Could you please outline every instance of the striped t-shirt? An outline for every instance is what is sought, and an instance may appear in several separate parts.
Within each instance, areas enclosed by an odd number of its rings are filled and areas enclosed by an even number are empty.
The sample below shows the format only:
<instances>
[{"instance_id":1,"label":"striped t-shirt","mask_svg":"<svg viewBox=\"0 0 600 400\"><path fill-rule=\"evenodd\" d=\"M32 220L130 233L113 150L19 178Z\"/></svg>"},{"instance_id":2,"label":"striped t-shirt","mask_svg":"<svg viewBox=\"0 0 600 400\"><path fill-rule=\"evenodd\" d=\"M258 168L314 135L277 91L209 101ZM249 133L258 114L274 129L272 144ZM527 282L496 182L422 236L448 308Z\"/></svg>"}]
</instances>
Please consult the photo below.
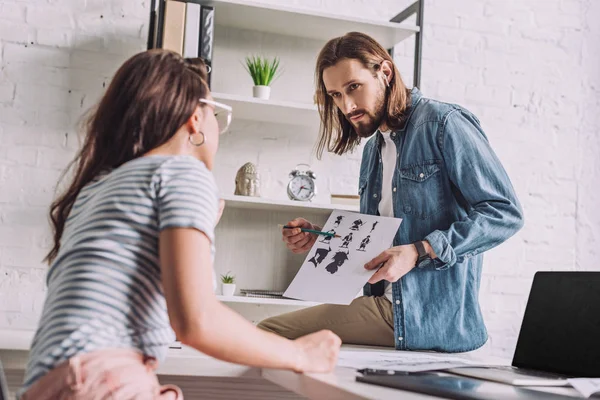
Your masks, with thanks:
<instances>
[{"instance_id":1,"label":"striped t-shirt","mask_svg":"<svg viewBox=\"0 0 600 400\"><path fill-rule=\"evenodd\" d=\"M48 291L38 328L33 341L21 394L53 367L77 354L107 348L132 348L163 361L169 344L176 339L170 326L161 280L158 249L159 231L174 227L190 227L203 231L214 244L214 228L218 213L218 192L213 175L202 162L190 156L149 156L135 159L97 178L80 191L67 220L58 254L47 275Z\"/></svg>"}]
</instances>

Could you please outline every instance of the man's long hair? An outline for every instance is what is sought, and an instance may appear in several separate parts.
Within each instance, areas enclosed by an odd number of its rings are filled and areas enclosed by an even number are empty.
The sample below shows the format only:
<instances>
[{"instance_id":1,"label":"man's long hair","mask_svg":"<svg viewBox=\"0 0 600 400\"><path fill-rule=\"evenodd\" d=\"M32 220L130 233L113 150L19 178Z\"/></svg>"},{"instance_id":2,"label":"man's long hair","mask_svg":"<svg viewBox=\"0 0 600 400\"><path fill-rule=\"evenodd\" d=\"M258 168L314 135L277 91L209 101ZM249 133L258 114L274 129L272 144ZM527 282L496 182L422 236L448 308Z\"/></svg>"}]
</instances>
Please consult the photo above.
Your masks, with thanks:
<instances>
[{"instance_id":1,"label":"man's long hair","mask_svg":"<svg viewBox=\"0 0 600 400\"><path fill-rule=\"evenodd\" d=\"M328 95L323 80L323 73L326 68L333 66L343 59L355 59L359 61L375 75L380 69L383 61L387 60L393 65L394 73L386 90L387 103L384 103L385 111L383 115L383 122L391 129L396 129L401 127L410 98L410 94L388 52L377 42L367 35L357 32L350 32L341 37L330 40L322 49L317 59L315 80L317 105L321 119L321 126L317 150L317 158L321 158L324 150L340 155L352 150L359 144L361 139L350 122L346 118L343 112L336 107L332 98Z\"/></svg>"}]
</instances>

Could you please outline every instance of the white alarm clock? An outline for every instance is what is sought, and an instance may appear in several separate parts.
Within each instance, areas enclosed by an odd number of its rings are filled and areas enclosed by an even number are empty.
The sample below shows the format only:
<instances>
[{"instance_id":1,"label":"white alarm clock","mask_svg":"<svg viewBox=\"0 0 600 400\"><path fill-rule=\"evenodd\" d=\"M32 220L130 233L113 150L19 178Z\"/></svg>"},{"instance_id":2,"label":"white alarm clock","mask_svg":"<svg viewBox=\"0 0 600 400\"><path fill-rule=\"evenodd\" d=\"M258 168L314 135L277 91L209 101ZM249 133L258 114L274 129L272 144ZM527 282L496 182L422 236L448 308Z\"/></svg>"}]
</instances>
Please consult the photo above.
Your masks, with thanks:
<instances>
[{"instance_id":1,"label":"white alarm clock","mask_svg":"<svg viewBox=\"0 0 600 400\"><path fill-rule=\"evenodd\" d=\"M302 201L309 201L316 195L316 186L315 182L316 178L315 174L310 170L310 166L307 164L299 164L289 174L290 180L287 186L287 192L288 196L291 200ZM301 168L305 165L305 169Z\"/></svg>"}]
</instances>

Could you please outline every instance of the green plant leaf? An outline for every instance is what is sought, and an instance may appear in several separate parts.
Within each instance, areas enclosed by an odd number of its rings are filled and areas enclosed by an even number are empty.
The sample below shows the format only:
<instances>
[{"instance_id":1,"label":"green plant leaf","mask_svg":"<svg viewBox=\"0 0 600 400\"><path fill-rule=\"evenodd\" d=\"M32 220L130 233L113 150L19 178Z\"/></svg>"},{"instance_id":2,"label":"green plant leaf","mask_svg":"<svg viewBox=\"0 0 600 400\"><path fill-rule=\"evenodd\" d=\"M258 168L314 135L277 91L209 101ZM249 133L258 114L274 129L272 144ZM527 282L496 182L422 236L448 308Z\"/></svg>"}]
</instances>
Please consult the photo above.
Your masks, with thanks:
<instances>
[{"instance_id":1,"label":"green plant leaf","mask_svg":"<svg viewBox=\"0 0 600 400\"><path fill-rule=\"evenodd\" d=\"M253 55L255 56L247 56L245 59L245 64L244 66L246 70L250 75L253 81L254 85L258 86L259 85L269 86L280 70L280 61L278 57L274 57L272 60L265 57Z\"/></svg>"},{"instance_id":2,"label":"green plant leaf","mask_svg":"<svg viewBox=\"0 0 600 400\"><path fill-rule=\"evenodd\" d=\"M221 282L225 284L231 284L235 282L235 276L229 272L221 276Z\"/></svg>"}]
</instances>

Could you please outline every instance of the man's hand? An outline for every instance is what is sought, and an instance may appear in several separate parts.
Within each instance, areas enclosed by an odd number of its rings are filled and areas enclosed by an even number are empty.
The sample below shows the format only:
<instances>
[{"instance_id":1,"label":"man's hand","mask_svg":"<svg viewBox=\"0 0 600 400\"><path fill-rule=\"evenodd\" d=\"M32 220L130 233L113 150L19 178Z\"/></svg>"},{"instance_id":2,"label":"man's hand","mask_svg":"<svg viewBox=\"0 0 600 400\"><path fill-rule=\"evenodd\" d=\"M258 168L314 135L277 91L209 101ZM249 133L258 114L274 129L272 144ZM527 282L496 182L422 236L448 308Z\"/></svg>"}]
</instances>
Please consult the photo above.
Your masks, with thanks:
<instances>
[{"instance_id":1,"label":"man's hand","mask_svg":"<svg viewBox=\"0 0 600 400\"><path fill-rule=\"evenodd\" d=\"M304 228L316 230L320 230L320 228L312 224L308 221L302 218L297 218L287 223L287 225L296 228L294 229L283 229L282 234L282 239L286 244L286 245L294 254L300 254L308 251L316 241L318 235L306 232L301 232L300 228Z\"/></svg>"},{"instance_id":2,"label":"man's hand","mask_svg":"<svg viewBox=\"0 0 600 400\"><path fill-rule=\"evenodd\" d=\"M418 259L418 253L414 244L393 247L384 251L365 265L365 269L372 270L377 269L383 262L383 266L377 270L369 280L369 283L373 284L382 280L386 280L390 282L395 282L405 275L414 268Z\"/></svg>"}]
</instances>

